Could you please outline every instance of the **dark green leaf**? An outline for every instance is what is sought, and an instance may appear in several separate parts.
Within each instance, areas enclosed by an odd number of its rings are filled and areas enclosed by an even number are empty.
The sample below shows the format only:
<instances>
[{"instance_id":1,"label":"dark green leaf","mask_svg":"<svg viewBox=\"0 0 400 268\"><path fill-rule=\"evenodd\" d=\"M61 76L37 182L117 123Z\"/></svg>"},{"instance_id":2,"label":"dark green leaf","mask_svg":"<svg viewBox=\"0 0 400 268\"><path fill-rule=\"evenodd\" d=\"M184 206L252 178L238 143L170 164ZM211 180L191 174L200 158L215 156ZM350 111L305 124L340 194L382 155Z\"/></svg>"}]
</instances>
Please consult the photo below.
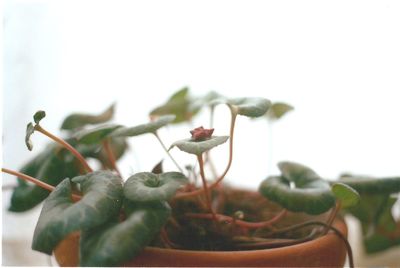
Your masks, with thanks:
<instances>
[{"instance_id":1,"label":"dark green leaf","mask_svg":"<svg viewBox=\"0 0 400 268\"><path fill-rule=\"evenodd\" d=\"M126 182L124 186L124 193L125 197L132 201L137 201L142 202L162 200L168 200L173 197L178 189L184 185L188 183L188 179L182 173L176 172L168 172L160 174L155 174L148 172L140 172L130 177Z\"/></svg>"},{"instance_id":2,"label":"dark green leaf","mask_svg":"<svg viewBox=\"0 0 400 268\"><path fill-rule=\"evenodd\" d=\"M280 170L284 178L295 183L297 187L300 187L307 184L312 182L321 180L321 177L313 170L301 164L293 162L283 161L278 163L278 167Z\"/></svg>"},{"instance_id":3,"label":"dark green leaf","mask_svg":"<svg viewBox=\"0 0 400 268\"><path fill-rule=\"evenodd\" d=\"M313 170L300 164L289 162L282 162L278 164L283 176L269 177L261 183L259 190L264 196L270 200L278 203L285 208L291 211L298 212L305 212L312 215L317 215L327 211L335 205L335 198L330 189L329 183L320 178ZM290 181L294 184L295 188L291 188Z\"/></svg>"},{"instance_id":4,"label":"dark green leaf","mask_svg":"<svg viewBox=\"0 0 400 268\"><path fill-rule=\"evenodd\" d=\"M75 136L79 142L79 143L86 144L92 144L99 143L105 139L105 138L109 137L111 133L121 127L120 125L110 124L106 124L108 125L103 125L90 129L86 129L79 131L75 134Z\"/></svg>"},{"instance_id":5,"label":"dark green leaf","mask_svg":"<svg viewBox=\"0 0 400 268\"><path fill-rule=\"evenodd\" d=\"M66 118L64 120L62 124L61 129L68 130L70 130L83 127L89 124L95 124L104 123L112 119L112 118L114 114L115 104L113 104L109 107L103 112L97 115L93 115L82 113L75 113L70 115Z\"/></svg>"},{"instance_id":6,"label":"dark green leaf","mask_svg":"<svg viewBox=\"0 0 400 268\"><path fill-rule=\"evenodd\" d=\"M36 112L33 117L34 118L34 122L37 124L39 124L39 123L46 115L45 111L40 110Z\"/></svg>"},{"instance_id":7,"label":"dark green leaf","mask_svg":"<svg viewBox=\"0 0 400 268\"><path fill-rule=\"evenodd\" d=\"M160 128L174 121L175 117L175 115L163 115L165 116L161 116L153 121L146 124L142 124L134 127L128 128L122 127L114 131L111 136L114 137L129 137L141 135L147 133L154 133Z\"/></svg>"},{"instance_id":8,"label":"dark green leaf","mask_svg":"<svg viewBox=\"0 0 400 268\"><path fill-rule=\"evenodd\" d=\"M75 162L65 160L64 154L60 152L57 154L55 153L58 147L50 144L47 149L25 165L21 170L22 173L32 176L48 184L55 186L67 177L75 176L79 174L79 169ZM9 210L15 212L22 212L30 209L34 207L44 200L49 195L49 191L33 184L29 184L25 181L20 179L18 181L18 186L14 190L11 198Z\"/></svg>"},{"instance_id":9,"label":"dark green leaf","mask_svg":"<svg viewBox=\"0 0 400 268\"><path fill-rule=\"evenodd\" d=\"M195 141L191 139L180 140L175 142L171 145L171 147L176 146L181 150L188 153L198 155L200 155L205 152L213 148L214 147L224 143L228 140L229 136L212 136L211 138L206 140L200 141Z\"/></svg>"},{"instance_id":10,"label":"dark green leaf","mask_svg":"<svg viewBox=\"0 0 400 268\"><path fill-rule=\"evenodd\" d=\"M341 205L342 208L346 208L349 207L354 206L358 203L360 199L360 195L352 188L345 184L341 183L334 183L332 186L332 191L337 199L340 201Z\"/></svg>"},{"instance_id":11,"label":"dark green leaf","mask_svg":"<svg viewBox=\"0 0 400 268\"><path fill-rule=\"evenodd\" d=\"M46 145L45 150L36 156L21 168L19 172L32 176L49 184L55 186L67 177L71 178L80 174L81 166L74 156L67 150L54 143ZM14 190L11 198L11 202L9 210L15 212L22 212L33 208L45 199L49 195L49 191L35 185L28 183L24 180L18 178L18 185ZM88 157L96 159L100 161L104 167L112 167L103 146L97 144L91 145L80 144L74 139L66 139L66 141L79 151L85 158ZM127 144L124 138L110 138L110 146L117 160L126 152Z\"/></svg>"},{"instance_id":12,"label":"dark green leaf","mask_svg":"<svg viewBox=\"0 0 400 268\"><path fill-rule=\"evenodd\" d=\"M86 230L103 224L118 214L122 203L123 194L121 179L109 171L98 171L73 178L72 182L79 184L80 188L83 193L83 198L74 204L71 199L72 189L70 180L66 179L59 184L46 200L43 206L34 234L32 249L45 253L50 254L60 241L72 232L80 230Z\"/></svg>"},{"instance_id":13,"label":"dark green leaf","mask_svg":"<svg viewBox=\"0 0 400 268\"><path fill-rule=\"evenodd\" d=\"M343 177L340 182L345 184L351 187L361 194L375 194L373 193L387 194L400 192L400 177L377 178L365 177Z\"/></svg>"},{"instance_id":14,"label":"dark green leaf","mask_svg":"<svg viewBox=\"0 0 400 268\"><path fill-rule=\"evenodd\" d=\"M393 206L398 199L387 195L376 192L375 194L361 194L361 198L359 204L345 210L360 220L362 228L363 240L367 253L374 253L382 251L394 246L400 245L400 222L396 222L392 212Z\"/></svg>"},{"instance_id":15,"label":"dark green leaf","mask_svg":"<svg viewBox=\"0 0 400 268\"><path fill-rule=\"evenodd\" d=\"M280 102L276 102L272 104L272 105L265 115L266 115L267 118L271 120L277 120L284 116L286 114L294 109L294 107L288 104Z\"/></svg>"},{"instance_id":16,"label":"dark green leaf","mask_svg":"<svg viewBox=\"0 0 400 268\"><path fill-rule=\"evenodd\" d=\"M161 202L157 202L146 204L133 203L126 200L124 205L127 216L126 220L122 222L115 221L91 230L83 231L81 235L80 246L80 266L87 266L100 267L109 266L122 266L125 262L130 260L139 254L154 238L167 221L170 215L170 209L167 203Z\"/></svg>"},{"instance_id":17,"label":"dark green leaf","mask_svg":"<svg viewBox=\"0 0 400 268\"><path fill-rule=\"evenodd\" d=\"M32 123L28 123L27 126L26 130L25 143L29 151L31 151L33 149L33 145L31 140L30 138L32 134L33 134L35 130L33 125Z\"/></svg>"}]
</instances>

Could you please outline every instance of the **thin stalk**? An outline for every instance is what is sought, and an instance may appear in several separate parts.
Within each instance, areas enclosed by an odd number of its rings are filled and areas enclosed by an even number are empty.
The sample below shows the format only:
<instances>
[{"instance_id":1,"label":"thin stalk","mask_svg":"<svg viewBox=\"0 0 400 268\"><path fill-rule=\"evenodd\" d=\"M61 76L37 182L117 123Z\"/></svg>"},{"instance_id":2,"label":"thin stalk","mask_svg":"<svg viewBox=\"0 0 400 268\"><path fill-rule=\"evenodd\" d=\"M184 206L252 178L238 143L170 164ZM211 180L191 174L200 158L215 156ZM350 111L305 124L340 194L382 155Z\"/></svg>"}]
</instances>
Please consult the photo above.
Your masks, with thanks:
<instances>
[{"instance_id":1,"label":"thin stalk","mask_svg":"<svg viewBox=\"0 0 400 268\"><path fill-rule=\"evenodd\" d=\"M277 215L273 218L269 220L261 222L250 222L242 220L236 219L232 217L221 214L215 214L216 217L220 220L224 220L228 222L233 224L234 223L239 226L242 227L252 229L256 229L260 228L271 227L271 225L281 219L287 212L288 211L284 210ZM213 219L213 215L205 213L186 213L185 215L186 217L202 219Z\"/></svg>"},{"instance_id":2,"label":"thin stalk","mask_svg":"<svg viewBox=\"0 0 400 268\"><path fill-rule=\"evenodd\" d=\"M68 143L62 139L57 137L44 129L39 125L35 125L35 130L40 132L48 137L61 145L71 152L80 162L84 167L87 172L91 172L93 171L88 164L83 156L74 148Z\"/></svg>"},{"instance_id":3,"label":"thin stalk","mask_svg":"<svg viewBox=\"0 0 400 268\"><path fill-rule=\"evenodd\" d=\"M22 179L33 183L38 186L51 192L52 191L56 188L55 187L51 185L37 179L28 175L21 173L17 171L12 170L5 168L1 168L1 171L8 174L16 176ZM72 195L72 199L75 201L77 201L81 199L81 196L73 194Z\"/></svg>"},{"instance_id":4,"label":"thin stalk","mask_svg":"<svg viewBox=\"0 0 400 268\"><path fill-rule=\"evenodd\" d=\"M288 232L290 231L294 231L311 225L317 225L322 226L329 229L330 230L334 231L334 232L345 244L347 251L348 254L350 267L353 268L354 266L353 256L352 251L350 244L347 239L339 230L332 226L327 225L326 223L315 221L311 221L307 222L295 225L277 230L267 234L265 235L275 235Z\"/></svg>"},{"instance_id":5,"label":"thin stalk","mask_svg":"<svg viewBox=\"0 0 400 268\"><path fill-rule=\"evenodd\" d=\"M108 138L103 141L103 146L107 155L108 159L110 162L111 166L117 173L121 178L121 174L116 164L116 159L110 144L110 139Z\"/></svg>"},{"instance_id":6,"label":"thin stalk","mask_svg":"<svg viewBox=\"0 0 400 268\"><path fill-rule=\"evenodd\" d=\"M166 147L157 133L158 132L155 132L153 133L161 145L164 150L175 165L179 170L182 174L183 172L183 170L172 156L169 151Z\"/></svg>"},{"instance_id":7,"label":"thin stalk","mask_svg":"<svg viewBox=\"0 0 400 268\"><path fill-rule=\"evenodd\" d=\"M204 169L204 165L202 157L202 155L198 155L197 157L198 159L200 174L203 183L204 195L205 193L206 203L208 208L212 215L213 220L217 223L217 218L215 213L212 207L211 200L211 196L209 190L207 186L207 182L205 178Z\"/></svg>"},{"instance_id":8,"label":"thin stalk","mask_svg":"<svg viewBox=\"0 0 400 268\"><path fill-rule=\"evenodd\" d=\"M228 172L231 166L233 158L233 145L234 131L237 114L233 109L232 107L231 109L231 124L230 128L229 149L229 158L228 163L222 175L217 178L217 180L208 187L209 190L214 188L223 180L225 176ZM194 196L202 193L206 189L202 188L204 189L199 189L191 192L185 193L181 193L176 195L175 198L183 198L191 196Z\"/></svg>"},{"instance_id":9,"label":"thin stalk","mask_svg":"<svg viewBox=\"0 0 400 268\"><path fill-rule=\"evenodd\" d=\"M341 204L339 200L337 203L336 201L335 207L331 210L331 214L330 212L326 225L327 223L327 226L332 226L332 224L334 220L335 219L337 214L341 207ZM329 229L330 228L325 228L323 234L324 235L328 233Z\"/></svg>"}]
</instances>

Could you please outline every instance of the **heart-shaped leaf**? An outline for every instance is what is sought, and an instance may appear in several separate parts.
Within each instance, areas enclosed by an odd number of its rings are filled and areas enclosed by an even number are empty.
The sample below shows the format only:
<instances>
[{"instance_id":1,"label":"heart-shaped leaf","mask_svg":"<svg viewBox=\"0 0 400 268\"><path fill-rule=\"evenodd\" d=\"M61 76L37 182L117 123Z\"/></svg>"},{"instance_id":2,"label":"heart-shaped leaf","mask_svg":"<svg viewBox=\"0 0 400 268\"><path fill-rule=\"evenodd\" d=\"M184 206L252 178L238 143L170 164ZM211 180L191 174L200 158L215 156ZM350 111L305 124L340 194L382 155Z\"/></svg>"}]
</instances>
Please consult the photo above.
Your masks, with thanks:
<instances>
[{"instance_id":1,"label":"heart-shaped leaf","mask_svg":"<svg viewBox=\"0 0 400 268\"><path fill-rule=\"evenodd\" d=\"M170 215L170 208L166 202L138 203L133 203L125 200L124 205L127 216L126 220L119 223L117 219L112 222L97 228L90 230L81 232L80 249L80 266L102 267L107 266L122 266L126 261L130 260L139 254L154 238L160 231L167 221Z\"/></svg>"},{"instance_id":2,"label":"heart-shaped leaf","mask_svg":"<svg viewBox=\"0 0 400 268\"><path fill-rule=\"evenodd\" d=\"M291 211L298 212L305 212L312 215L317 215L327 211L335 205L335 198L330 189L329 183L321 178L311 169L300 164L288 162L282 162L278 165L282 172L282 176L269 177L261 183L259 190L264 196L270 200L278 203L282 206ZM293 182L296 188L292 188L290 182Z\"/></svg>"},{"instance_id":3,"label":"heart-shaped leaf","mask_svg":"<svg viewBox=\"0 0 400 268\"><path fill-rule=\"evenodd\" d=\"M288 104L281 102L274 102L276 103L272 103L271 107L268 110L266 114L265 114L268 119L273 120L277 120L284 116L286 114L294 109L294 107Z\"/></svg>"},{"instance_id":4,"label":"heart-shaped leaf","mask_svg":"<svg viewBox=\"0 0 400 268\"><path fill-rule=\"evenodd\" d=\"M32 134L33 134L35 130L33 125L32 123L28 123L27 126L26 130L25 143L29 151L32 151L33 147L33 144L30 138Z\"/></svg>"},{"instance_id":5,"label":"heart-shaped leaf","mask_svg":"<svg viewBox=\"0 0 400 268\"><path fill-rule=\"evenodd\" d=\"M114 114L115 104L113 104L101 113L97 115L93 115L82 113L75 113L70 115L66 118L64 120L61 126L61 129L68 130L70 130L83 127L89 124L95 124L104 123L112 119L112 118Z\"/></svg>"},{"instance_id":6,"label":"heart-shaped leaf","mask_svg":"<svg viewBox=\"0 0 400 268\"><path fill-rule=\"evenodd\" d=\"M173 197L178 189L182 186L188 183L188 179L182 173L176 172L168 172L160 174L155 174L148 172L141 172L129 177L124 186L124 193L125 197L132 201L136 201L143 202L161 200L168 200Z\"/></svg>"},{"instance_id":7,"label":"heart-shaped leaf","mask_svg":"<svg viewBox=\"0 0 400 268\"><path fill-rule=\"evenodd\" d=\"M47 254L51 254L53 250L62 239L72 232L80 230L86 230L103 224L118 214L122 203L123 193L121 179L109 171L98 171L73 178L72 181L79 184L80 188L84 195L80 201L73 203L71 199L72 189L70 180L66 179L61 182L49 196L46 200L43 206L34 234L32 249L40 251Z\"/></svg>"},{"instance_id":8,"label":"heart-shaped leaf","mask_svg":"<svg viewBox=\"0 0 400 268\"><path fill-rule=\"evenodd\" d=\"M345 208L350 207L357 205L360 200L360 195L354 189L347 185L342 183L334 183L332 186L332 191L337 199L341 202L341 207Z\"/></svg>"},{"instance_id":9,"label":"heart-shaped leaf","mask_svg":"<svg viewBox=\"0 0 400 268\"><path fill-rule=\"evenodd\" d=\"M166 103L154 109L150 112L150 116L154 117L171 114L175 115L176 117L173 123L179 123L188 121L200 110L191 105L192 101L189 95L189 88L185 87L172 95Z\"/></svg>"},{"instance_id":10,"label":"heart-shaped leaf","mask_svg":"<svg viewBox=\"0 0 400 268\"><path fill-rule=\"evenodd\" d=\"M101 142L103 140L109 136L112 132L121 127L121 125L109 124L105 124L107 125L103 125L90 129L84 129L80 131L76 132L75 137L79 142L79 143L86 144L93 144Z\"/></svg>"},{"instance_id":11,"label":"heart-shaped leaf","mask_svg":"<svg viewBox=\"0 0 400 268\"><path fill-rule=\"evenodd\" d=\"M191 139L186 139L177 141L172 144L171 147L177 146L179 149L183 151L191 154L200 155L205 152L219 145L224 143L228 140L229 136L213 136L209 139L208 139L200 141L195 141Z\"/></svg>"},{"instance_id":12,"label":"heart-shaped leaf","mask_svg":"<svg viewBox=\"0 0 400 268\"><path fill-rule=\"evenodd\" d=\"M40 110L36 112L33 117L34 118L34 122L37 124L39 124L39 123L46 115L45 111Z\"/></svg>"},{"instance_id":13,"label":"heart-shaped leaf","mask_svg":"<svg viewBox=\"0 0 400 268\"><path fill-rule=\"evenodd\" d=\"M150 122L146 124L142 124L134 127L128 128L122 127L114 131L111 136L114 137L129 137L141 135L147 133L154 133L160 128L174 121L174 120L176 116L174 115L163 115L165 116L161 116L152 122Z\"/></svg>"},{"instance_id":14,"label":"heart-shaped leaf","mask_svg":"<svg viewBox=\"0 0 400 268\"><path fill-rule=\"evenodd\" d=\"M218 104L219 103L224 103L231 107L232 110L237 114L253 118L262 116L267 112L271 105L271 103L268 99L262 98L234 98L232 99L220 98L216 100L212 103Z\"/></svg>"}]
</instances>

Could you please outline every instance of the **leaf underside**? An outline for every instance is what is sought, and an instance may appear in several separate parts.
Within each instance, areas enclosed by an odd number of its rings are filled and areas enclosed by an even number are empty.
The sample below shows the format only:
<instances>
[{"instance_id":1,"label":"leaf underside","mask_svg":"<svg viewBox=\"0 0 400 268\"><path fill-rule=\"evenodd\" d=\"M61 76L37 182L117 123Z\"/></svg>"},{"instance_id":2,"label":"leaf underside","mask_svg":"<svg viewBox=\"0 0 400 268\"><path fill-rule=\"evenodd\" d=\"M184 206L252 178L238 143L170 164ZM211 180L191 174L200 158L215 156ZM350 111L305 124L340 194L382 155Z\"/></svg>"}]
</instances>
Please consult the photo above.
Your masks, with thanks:
<instances>
[{"instance_id":1,"label":"leaf underside","mask_svg":"<svg viewBox=\"0 0 400 268\"><path fill-rule=\"evenodd\" d=\"M113 137L131 137L140 135L148 133L154 133L160 128L172 122L173 122L176 117L175 115L163 115L165 116L161 116L152 122L145 124L138 125L134 127L126 128L127 127L122 127L114 131L111 135Z\"/></svg>"},{"instance_id":2,"label":"leaf underside","mask_svg":"<svg viewBox=\"0 0 400 268\"><path fill-rule=\"evenodd\" d=\"M180 140L175 142L171 145L171 147L175 146L179 148L181 150L187 153L198 155L200 155L205 152L208 151L213 148L224 143L228 140L229 136L212 136L211 138L203 141L195 141L191 139Z\"/></svg>"}]
</instances>

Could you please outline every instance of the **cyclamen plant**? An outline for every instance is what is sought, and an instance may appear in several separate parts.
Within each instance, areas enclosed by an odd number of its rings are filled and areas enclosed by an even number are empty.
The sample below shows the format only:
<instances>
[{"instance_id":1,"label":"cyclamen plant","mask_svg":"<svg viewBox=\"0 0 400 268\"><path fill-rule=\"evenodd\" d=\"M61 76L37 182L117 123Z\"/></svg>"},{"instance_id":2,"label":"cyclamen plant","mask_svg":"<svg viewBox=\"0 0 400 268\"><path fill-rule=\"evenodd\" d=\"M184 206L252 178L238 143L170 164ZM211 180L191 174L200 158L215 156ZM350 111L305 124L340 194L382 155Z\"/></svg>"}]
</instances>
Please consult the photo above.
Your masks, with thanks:
<instances>
[{"instance_id":1,"label":"cyclamen plant","mask_svg":"<svg viewBox=\"0 0 400 268\"><path fill-rule=\"evenodd\" d=\"M14 189L9 210L15 212L26 211L45 201L33 236L32 249L51 255L59 243L73 233L80 232L80 266L118 266L138 255L144 247L151 245L159 247L216 250L234 250L267 248L297 244L314 239L332 230L344 241L347 247L351 266L353 266L351 250L346 238L331 225L339 211L352 214L361 221L364 234L364 240L367 252L375 252L400 244L399 223L394 220L391 209L397 199L391 194L400 192L400 177L378 178L344 175L336 182L325 180L310 168L294 162L281 162L277 164L282 174L269 177L261 182L259 191L265 199L279 205L275 215L266 219L253 213L245 204L247 200L235 200L240 204L238 208L224 208L224 189L229 187L222 183L232 165L235 123L238 116L253 118L263 117L271 121L278 120L294 107L284 103L272 103L264 98L227 98L213 92L202 97L192 98L186 88L175 93L167 102L150 112L151 122L131 127L106 123L113 118L114 104L99 115L72 114L63 121L61 128L67 135L63 140L49 132L40 124L46 113L41 110L34 115L34 123L28 123L25 141L28 149L32 151L31 135L38 131L54 141L18 171L2 168L2 172L18 176L18 186ZM127 152L128 138L144 134L153 134L175 166L178 171L163 172L162 161L151 172L140 172L124 179L116 163ZM158 130L168 125L192 121L195 115L204 107L209 107L211 117L210 128L198 127L190 130L191 137L174 142L168 149L158 134ZM213 174L213 181L206 177L205 166L213 167L210 150L229 141L228 163L221 175ZM230 111L230 130L228 136L213 136L213 118L215 105L226 105ZM327 220L313 219L307 221L293 222L291 226L280 227L279 223L291 212L303 212L309 215L322 215L328 212ZM188 166L184 168L172 156L171 151L174 147L195 157L198 167ZM87 158L96 159L102 168L96 171L87 163ZM277 242L278 237L286 238Z\"/></svg>"}]
</instances>

